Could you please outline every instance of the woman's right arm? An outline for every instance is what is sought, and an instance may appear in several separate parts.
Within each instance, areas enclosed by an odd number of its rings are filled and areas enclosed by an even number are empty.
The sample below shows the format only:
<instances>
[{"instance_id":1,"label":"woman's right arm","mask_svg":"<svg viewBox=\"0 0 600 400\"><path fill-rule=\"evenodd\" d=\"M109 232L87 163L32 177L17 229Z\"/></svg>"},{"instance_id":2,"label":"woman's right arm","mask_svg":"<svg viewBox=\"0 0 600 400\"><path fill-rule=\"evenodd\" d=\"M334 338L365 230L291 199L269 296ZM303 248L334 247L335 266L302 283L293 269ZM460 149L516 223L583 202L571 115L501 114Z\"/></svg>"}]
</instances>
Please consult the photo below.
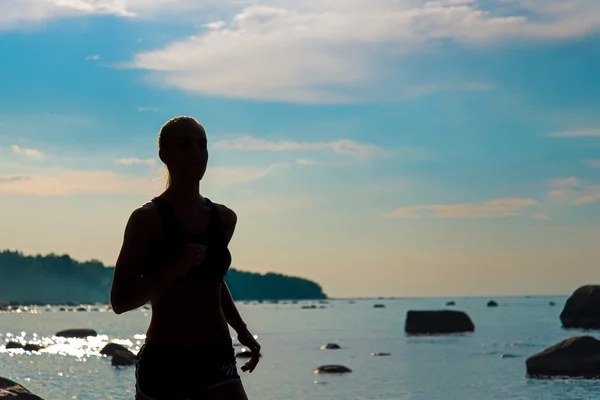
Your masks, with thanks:
<instances>
[{"instance_id":1,"label":"woman's right arm","mask_svg":"<svg viewBox=\"0 0 600 400\"><path fill-rule=\"evenodd\" d=\"M148 302L154 293L163 289L171 282L168 269L159 271L141 276L143 266L147 259L151 243L160 225L160 221L154 209L147 205L135 210L131 215L126 225L123 242L115 267L110 295L110 302L113 310L117 315L140 307Z\"/></svg>"}]
</instances>

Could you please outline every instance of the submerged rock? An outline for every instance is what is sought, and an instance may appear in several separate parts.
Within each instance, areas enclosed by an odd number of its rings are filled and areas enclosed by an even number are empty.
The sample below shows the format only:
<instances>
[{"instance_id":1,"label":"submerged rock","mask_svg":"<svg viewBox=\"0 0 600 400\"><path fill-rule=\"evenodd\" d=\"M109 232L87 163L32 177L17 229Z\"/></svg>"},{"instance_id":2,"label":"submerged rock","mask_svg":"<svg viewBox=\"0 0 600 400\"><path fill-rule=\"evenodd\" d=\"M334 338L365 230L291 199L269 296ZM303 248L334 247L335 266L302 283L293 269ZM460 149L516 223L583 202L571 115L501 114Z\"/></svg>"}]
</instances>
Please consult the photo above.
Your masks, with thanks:
<instances>
[{"instance_id":1,"label":"submerged rock","mask_svg":"<svg viewBox=\"0 0 600 400\"><path fill-rule=\"evenodd\" d=\"M465 312L450 310L423 310L419 311L411 310L407 312L405 327L405 332L412 335L425 334L445 334L469 332L473 332L475 327L470 317Z\"/></svg>"},{"instance_id":2,"label":"submerged rock","mask_svg":"<svg viewBox=\"0 0 600 400\"><path fill-rule=\"evenodd\" d=\"M600 341L590 336L578 336L564 340L549 348L528 358L526 361L527 375L535 377L567 376L572 377L600 378Z\"/></svg>"},{"instance_id":3,"label":"submerged rock","mask_svg":"<svg viewBox=\"0 0 600 400\"><path fill-rule=\"evenodd\" d=\"M55 336L61 337L72 338L86 338L90 336L96 337L98 334L95 330L84 328L72 328L74 329L69 329L61 331L55 334Z\"/></svg>"},{"instance_id":4,"label":"submerged rock","mask_svg":"<svg viewBox=\"0 0 600 400\"><path fill-rule=\"evenodd\" d=\"M21 400L43 400L42 398L33 394L23 386L13 381L6 378L0 377L0 399Z\"/></svg>"},{"instance_id":5,"label":"submerged rock","mask_svg":"<svg viewBox=\"0 0 600 400\"><path fill-rule=\"evenodd\" d=\"M566 302L560 317L563 327L568 328L600 329L600 285L587 285L579 288L572 294Z\"/></svg>"}]
</instances>

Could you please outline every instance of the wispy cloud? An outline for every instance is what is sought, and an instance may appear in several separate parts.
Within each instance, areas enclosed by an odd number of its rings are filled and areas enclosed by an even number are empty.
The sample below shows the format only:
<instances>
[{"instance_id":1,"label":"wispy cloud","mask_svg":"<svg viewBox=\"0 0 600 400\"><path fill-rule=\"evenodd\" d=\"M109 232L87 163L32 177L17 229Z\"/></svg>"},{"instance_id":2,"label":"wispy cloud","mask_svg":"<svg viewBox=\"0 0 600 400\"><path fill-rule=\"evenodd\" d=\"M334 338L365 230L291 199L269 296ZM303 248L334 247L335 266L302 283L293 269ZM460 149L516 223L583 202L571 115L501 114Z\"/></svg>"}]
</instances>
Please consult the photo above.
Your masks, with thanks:
<instances>
[{"instance_id":1,"label":"wispy cloud","mask_svg":"<svg viewBox=\"0 0 600 400\"><path fill-rule=\"evenodd\" d=\"M538 204L534 199L524 198L501 198L479 203L466 203L443 205L417 205L399 208L383 216L395 218L419 218L424 217L449 219L466 218L492 218L518 216L525 207Z\"/></svg>"},{"instance_id":2,"label":"wispy cloud","mask_svg":"<svg viewBox=\"0 0 600 400\"><path fill-rule=\"evenodd\" d=\"M545 226L541 227L545 230L552 231L567 231L571 229L567 226L562 226L556 225L554 226Z\"/></svg>"},{"instance_id":3,"label":"wispy cloud","mask_svg":"<svg viewBox=\"0 0 600 400\"><path fill-rule=\"evenodd\" d=\"M115 160L115 164L125 165L129 166L143 164L143 165L152 166L156 165L156 160L154 159L150 159L130 158L120 158Z\"/></svg>"},{"instance_id":4,"label":"wispy cloud","mask_svg":"<svg viewBox=\"0 0 600 400\"><path fill-rule=\"evenodd\" d=\"M580 204L580 205L592 203L600 201L600 185L593 184L576 177L569 177L565 178L559 178L549 182L550 189L548 193L549 196L560 199L564 202L571 204Z\"/></svg>"},{"instance_id":5,"label":"wispy cloud","mask_svg":"<svg viewBox=\"0 0 600 400\"><path fill-rule=\"evenodd\" d=\"M487 91L495 89L495 85L483 82L455 82L451 83L445 83L431 84L409 87L404 90L404 97L408 99L422 97L443 92L464 92Z\"/></svg>"},{"instance_id":6,"label":"wispy cloud","mask_svg":"<svg viewBox=\"0 0 600 400\"><path fill-rule=\"evenodd\" d=\"M600 159L587 159L589 160L585 160L584 163L591 167L596 168L600 168Z\"/></svg>"},{"instance_id":7,"label":"wispy cloud","mask_svg":"<svg viewBox=\"0 0 600 400\"><path fill-rule=\"evenodd\" d=\"M539 213L535 215L535 219L545 221L549 221L550 219L551 218L547 215L542 213Z\"/></svg>"},{"instance_id":8,"label":"wispy cloud","mask_svg":"<svg viewBox=\"0 0 600 400\"><path fill-rule=\"evenodd\" d=\"M85 60L89 61L92 60L99 60L100 58L100 56L98 55L90 55L85 57Z\"/></svg>"},{"instance_id":9,"label":"wispy cloud","mask_svg":"<svg viewBox=\"0 0 600 400\"><path fill-rule=\"evenodd\" d=\"M549 133L548 136L555 137L600 137L600 129L587 129L583 130L564 131Z\"/></svg>"},{"instance_id":10,"label":"wispy cloud","mask_svg":"<svg viewBox=\"0 0 600 400\"><path fill-rule=\"evenodd\" d=\"M322 142L273 141L270 141L249 136L239 137L240 138L227 139L216 142L213 147L218 148L236 150L261 151L270 151L274 152L287 151L329 151L361 160L368 160L385 157L390 154L378 146L371 144L366 144L347 139L341 139L336 141Z\"/></svg>"},{"instance_id":11,"label":"wispy cloud","mask_svg":"<svg viewBox=\"0 0 600 400\"><path fill-rule=\"evenodd\" d=\"M207 169L206 175L203 179L203 185L211 187L224 187L249 182L261 179L283 168L287 167L287 164L273 164L262 167L255 166L239 167L215 167Z\"/></svg>"},{"instance_id":12,"label":"wispy cloud","mask_svg":"<svg viewBox=\"0 0 600 400\"><path fill-rule=\"evenodd\" d=\"M313 159L303 158L298 158L300 159L296 159L296 164L300 165L309 166L348 166L352 164L346 163L338 162L318 161Z\"/></svg>"},{"instance_id":13,"label":"wispy cloud","mask_svg":"<svg viewBox=\"0 0 600 400\"><path fill-rule=\"evenodd\" d=\"M241 204L240 208L250 212L261 213L276 213L288 211L294 211L308 208L314 206L316 203L315 199L310 198L292 197L290 198L273 198L263 199Z\"/></svg>"},{"instance_id":14,"label":"wispy cloud","mask_svg":"<svg viewBox=\"0 0 600 400\"><path fill-rule=\"evenodd\" d=\"M44 156L42 152L36 149L30 148L23 148L17 145L12 145L10 148L12 152L16 154L20 154L30 158L36 159L40 159L44 158Z\"/></svg>"},{"instance_id":15,"label":"wispy cloud","mask_svg":"<svg viewBox=\"0 0 600 400\"><path fill-rule=\"evenodd\" d=\"M156 112L160 110L158 107L137 107L136 110L138 112Z\"/></svg>"},{"instance_id":16,"label":"wispy cloud","mask_svg":"<svg viewBox=\"0 0 600 400\"><path fill-rule=\"evenodd\" d=\"M56 169L42 173L14 176L0 176L0 193L41 196L64 196L80 194L133 194L148 193L152 191L151 179L143 179L131 177L108 171L95 171L60 169Z\"/></svg>"}]
</instances>

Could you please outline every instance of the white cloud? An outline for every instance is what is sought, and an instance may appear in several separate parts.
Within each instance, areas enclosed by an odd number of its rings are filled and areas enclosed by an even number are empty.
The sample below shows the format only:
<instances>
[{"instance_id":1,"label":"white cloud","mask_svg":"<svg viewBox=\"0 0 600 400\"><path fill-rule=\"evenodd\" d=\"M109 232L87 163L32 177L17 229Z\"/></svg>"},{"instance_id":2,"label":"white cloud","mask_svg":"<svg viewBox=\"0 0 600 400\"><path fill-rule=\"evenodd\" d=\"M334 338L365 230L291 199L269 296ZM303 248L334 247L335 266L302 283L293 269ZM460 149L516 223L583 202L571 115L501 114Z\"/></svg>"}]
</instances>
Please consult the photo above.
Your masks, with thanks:
<instances>
[{"instance_id":1,"label":"white cloud","mask_svg":"<svg viewBox=\"0 0 600 400\"><path fill-rule=\"evenodd\" d=\"M89 55L91 56L87 56L86 55L85 60L95 60L93 61L98 60L100 59L100 56L98 55Z\"/></svg>"},{"instance_id":2,"label":"white cloud","mask_svg":"<svg viewBox=\"0 0 600 400\"><path fill-rule=\"evenodd\" d=\"M534 199L522 198L501 198L479 203L466 203L442 205L417 205L399 208L385 215L386 217L399 218L415 218L428 217L448 219L463 218L492 218L516 216L520 215L523 208L529 206L538 204Z\"/></svg>"},{"instance_id":3,"label":"white cloud","mask_svg":"<svg viewBox=\"0 0 600 400\"><path fill-rule=\"evenodd\" d=\"M136 111L141 112L156 112L160 110L158 107L138 107L137 106Z\"/></svg>"},{"instance_id":4,"label":"white cloud","mask_svg":"<svg viewBox=\"0 0 600 400\"><path fill-rule=\"evenodd\" d=\"M398 73L388 64L404 53L426 49L429 42L450 41L461 44L478 45L505 39L548 39L584 36L600 28L600 3L596 0L491 0L484 2L472 0L313 0L305 2L285 0L115 0L3 0L0 28L8 29L56 18L69 18L87 15L111 15L123 18L174 18L190 25L201 27L197 35L175 41L162 48L138 53L128 65L150 71L149 79L159 84L191 92L223 96L298 102L324 103L357 101L377 94L365 94L365 84L376 81L385 85L390 73ZM488 83L425 83L409 89L404 95L430 93L440 90L482 90Z\"/></svg>"},{"instance_id":5,"label":"white cloud","mask_svg":"<svg viewBox=\"0 0 600 400\"><path fill-rule=\"evenodd\" d=\"M116 164L125 165L129 166L143 164L143 165L152 166L156 165L156 161L155 159L151 159L129 158L121 158L116 160L115 161Z\"/></svg>"},{"instance_id":6,"label":"white cloud","mask_svg":"<svg viewBox=\"0 0 600 400\"><path fill-rule=\"evenodd\" d=\"M12 152L16 154L20 154L30 158L36 159L40 159L44 158L44 156L42 152L36 149L30 148L23 148L17 145L13 145L10 147Z\"/></svg>"},{"instance_id":7,"label":"white cloud","mask_svg":"<svg viewBox=\"0 0 600 400\"><path fill-rule=\"evenodd\" d=\"M286 151L322 151L327 150L337 154L344 155L361 160L367 160L385 157L390 154L376 145L360 143L347 139L325 142L309 142L287 141L270 141L249 136L241 137L217 141L214 145L215 148L238 150L259 151L271 151L275 152Z\"/></svg>"},{"instance_id":8,"label":"white cloud","mask_svg":"<svg viewBox=\"0 0 600 400\"><path fill-rule=\"evenodd\" d=\"M323 103L356 101L364 97L361 88L386 76L388 63L405 52L422 51L428 43L445 40L474 45L509 38L559 38L585 35L600 26L600 4L595 0L578 0L576 6L561 7L560 1L541 0L517 3L505 0L495 0L488 7L479 2L463 0L446 1L388 0L316 0L302 3L283 0L257 2L240 10L231 18L205 23L206 30L194 36L174 42L163 48L137 54L130 66L154 72L149 76L153 82L191 92L254 99ZM404 96L421 95L443 90L488 90L490 84L474 82L432 84L410 88Z\"/></svg>"}]
</instances>

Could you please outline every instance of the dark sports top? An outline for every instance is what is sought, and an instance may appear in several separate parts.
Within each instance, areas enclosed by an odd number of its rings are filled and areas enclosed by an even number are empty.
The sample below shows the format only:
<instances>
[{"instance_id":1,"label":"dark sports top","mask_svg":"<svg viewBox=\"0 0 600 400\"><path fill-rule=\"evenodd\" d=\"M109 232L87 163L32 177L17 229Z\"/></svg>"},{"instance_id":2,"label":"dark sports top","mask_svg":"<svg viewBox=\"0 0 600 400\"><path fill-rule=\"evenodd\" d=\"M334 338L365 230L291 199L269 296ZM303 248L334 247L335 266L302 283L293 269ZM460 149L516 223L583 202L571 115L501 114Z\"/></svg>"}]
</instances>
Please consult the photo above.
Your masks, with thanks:
<instances>
[{"instance_id":1,"label":"dark sports top","mask_svg":"<svg viewBox=\"0 0 600 400\"><path fill-rule=\"evenodd\" d=\"M209 223L206 232L201 235L195 235L185 230L177 220L169 204L158 196L151 200L157 207L162 223L162 239L152 247L143 272L149 272L153 270L165 267L177 257L187 243L196 243L206 245L207 249L204 260L199 265L192 267L188 273L179 279L187 280L220 281L224 278L231 264L232 258L228 248L226 235L220 215L216 205L207 198L204 198L210 207Z\"/></svg>"}]
</instances>

